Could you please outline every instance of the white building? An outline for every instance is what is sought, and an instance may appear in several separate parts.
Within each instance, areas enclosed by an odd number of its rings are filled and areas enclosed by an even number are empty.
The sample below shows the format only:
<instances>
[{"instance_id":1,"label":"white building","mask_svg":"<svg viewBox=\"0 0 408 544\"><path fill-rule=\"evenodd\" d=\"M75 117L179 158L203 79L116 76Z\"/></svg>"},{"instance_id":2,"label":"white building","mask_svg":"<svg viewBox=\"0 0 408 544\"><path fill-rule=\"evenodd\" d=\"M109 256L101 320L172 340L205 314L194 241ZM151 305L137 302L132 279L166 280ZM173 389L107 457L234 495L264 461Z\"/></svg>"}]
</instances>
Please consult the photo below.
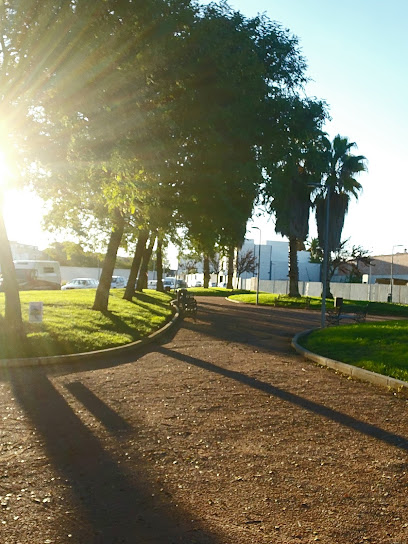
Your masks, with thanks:
<instances>
[{"instance_id":1,"label":"white building","mask_svg":"<svg viewBox=\"0 0 408 544\"><path fill-rule=\"evenodd\" d=\"M266 241L266 244L255 244L254 240L245 240L245 241L240 251L241 255L249 250L255 254L257 261L260 256L260 280L287 280L289 272L289 242L283 241ZM320 281L320 264L310 263L310 252L306 251L298 251L299 281ZM245 273L240 278L245 279L252 277L258 273Z\"/></svg>"},{"instance_id":2,"label":"white building","mask_svg":"<svg viewBox=\"0 0 408 544\"><path fill-rule=\"evenodd\" d=\"M246 239L242 247L239 252L242 255L249 251L253 252L256 258L257 263L260 255L260 280L268 280L275 281L288 279L289 267L289 243L284 241L268 241L264 244L255 244L254 240ZM310 263L310 252L306 251L298 251L299 281L312 282L320 282L320 264ZM228 260L224 257L221 271L216 275L211 273L210 284L215 285L222 285L227 282L228 270ZM202 263L197 263L197 273L188 275L186 278L188 285L194 286L196 282L203 282L203 267ZM257 275L258 269L256 268L255 272L248 272L244 273L240 276L241 280L246 280ZM237 284L235 276L234 278L234 287Z\"/></svg>"},{"instance_id":3,"label":"white building","mask_svg":"<svg viewBox=\"0 0 408 544\"><path fill-rule=\"evenodd\" d=\"M42 257L42 252L35 246L19 243L14 241L10 241L10 244L13 260L40 260Z\"/></svg>"}]
</instances>

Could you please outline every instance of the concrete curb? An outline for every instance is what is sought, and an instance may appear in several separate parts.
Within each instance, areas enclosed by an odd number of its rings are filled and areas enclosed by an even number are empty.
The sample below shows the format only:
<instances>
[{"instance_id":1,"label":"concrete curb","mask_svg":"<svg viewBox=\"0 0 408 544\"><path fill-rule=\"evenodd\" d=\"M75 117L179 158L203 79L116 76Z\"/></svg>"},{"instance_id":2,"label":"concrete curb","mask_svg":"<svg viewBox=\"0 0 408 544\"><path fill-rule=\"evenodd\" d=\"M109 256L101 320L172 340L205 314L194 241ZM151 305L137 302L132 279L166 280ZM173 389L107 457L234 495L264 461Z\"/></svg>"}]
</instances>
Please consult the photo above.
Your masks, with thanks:
<instances>
[{"instance_id":1,"label":"concrete curb","mask_svg":"<svg viewBox=\"0 0 408 544\"><path fill-rule=\"evenodd\" d=\"M231 299L228 297L224 297L225 299L226 300L230 302L237 303L239 304L243 302L242 301Z\"/></svg>"},{"instance_id":2,"label":"concrete curb","mask_svg":"<svg viewBox=\"0 0 408 544\"><path fill-rule=\"evenodd\" d=\"M43 366L55 364L67 364L90 361L102 356L118 355L136 350L148 344L158 340L161 336L168 332L176 323L180 316L177 305L170 303L176 311L171 320L160 329L152 333L143 339L124 345L95 351L63 355L61 355L28 358L0 359L0 368L13 368L29 366Z\"/></svg>"},{"instance_id":3,"label":"concrete curb","mask_svg":"<svg viewBox=\"0 0 408 544\"><path fill-rule=\"evenodd\" d=\"M408 398L408 382L407 382L383 375L357 367L316 354L299 345L298 340L303 337L318 329L310 329L296 334L291 342L292 347L300 354L304 356L305 358L321 365L332 369L348 376L399 392Z\"/></svg>"}]
</instances>

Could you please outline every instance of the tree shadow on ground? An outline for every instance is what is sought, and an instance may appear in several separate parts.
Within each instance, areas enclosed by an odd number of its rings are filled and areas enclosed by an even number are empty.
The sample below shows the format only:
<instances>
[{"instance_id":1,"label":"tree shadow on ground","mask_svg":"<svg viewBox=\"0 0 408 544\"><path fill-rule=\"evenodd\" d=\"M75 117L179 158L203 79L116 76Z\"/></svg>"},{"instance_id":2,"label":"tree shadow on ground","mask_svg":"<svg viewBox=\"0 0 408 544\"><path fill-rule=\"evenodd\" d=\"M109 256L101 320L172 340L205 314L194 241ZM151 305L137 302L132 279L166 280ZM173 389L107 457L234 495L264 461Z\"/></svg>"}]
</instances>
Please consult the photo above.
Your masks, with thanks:
<instances>
[{"instance_id":1,"label":"tree shadow on ground","mask_svg":"<svg viewBox=\"0 0 408 544\"><path fill-rule=\"evenodd\" d=\"M237 371L231 370L173 350L162 346L156 349L159 353L197 367L233 380L295 405L317 415L331 420L360 433L371 437L408 452L408 439L400 435L385 430L375 425L364 422L348 415L285 390Z\"/></svg>"},{"instance_id":2,"label":"tree shadow on ground","mask_svg":"<svg viewBox=\"0 0 408 544\"><path fill-rule=\"evenodd\" d=\"M213 338L249 345L265 351L272 350L276 353L287 353L289 343L296 333L306 329L318 327L320 322L320 317L318 313L306 310L290 310L285 308L261 307L229 303L220 304L221 301L207 301L202 297L199 301L198 307L197 322L188 319L184 321L183 326L191 331L206 335Z\"/></svg>"},{"instance_id":3,"label":"tree shadow on ground","mask_svg":"<svg viewBox=\"0 0 408 544\"><path fill-rule=\"evenodd\" d=\"M8 371L15 398L40 436L50 462L66 481L74 496L72 510L80 513L81 520L67 518L68 527L60 527L61 531L72 533L76 542L91 542L96 544L133 543L137 542L163 544L175 542L189 544L196 539L203 543L215 544L216 538L203 530L196 521L193 525L186 520L192 517L170 504L156 488L158 484L147 477L146 463L142 458L132 465L135 469L132 473L116 461L103 447L101 442L81 420L48 378L42 369L25 368ZM137 440L137 429L133 429L101 401L74 382L67 387L109 429L126 436L131 434Z\"/></svg>"},{"instance_id":4,"label":"tree shadow on ground","mask_svg":"<svg viewBox=\"0 0 408 544\"><path fill-rule=\"evenodd\" d=\"M101 313L112 322L115 326L116 330L129 335L135 340L141 339L140 333L134 328L129 325L121 318L113 312L108 310L101 311ZM110 330L109 324L101 327L102 330Z\"/></svg>"}]
</instances>

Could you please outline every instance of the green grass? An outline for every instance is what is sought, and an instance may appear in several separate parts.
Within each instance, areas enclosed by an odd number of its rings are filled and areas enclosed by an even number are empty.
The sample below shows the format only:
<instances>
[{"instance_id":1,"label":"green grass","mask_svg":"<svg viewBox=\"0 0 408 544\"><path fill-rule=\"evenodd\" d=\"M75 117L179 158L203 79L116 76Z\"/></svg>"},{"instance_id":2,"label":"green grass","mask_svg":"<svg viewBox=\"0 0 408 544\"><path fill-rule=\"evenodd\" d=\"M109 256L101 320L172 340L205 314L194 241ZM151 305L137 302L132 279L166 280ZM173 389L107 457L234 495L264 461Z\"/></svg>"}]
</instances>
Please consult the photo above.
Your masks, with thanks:
<instances>
[{"instance_id":1,"label":"green grass","mask_svg":"<svg viewBox=\"0 0 408 544\"><path fill-rule=\"evenodd\" d=\"M312 352L340 361L404 381L408 381L408 321L395 321L338 326L315 331L299 341L301 345Z\"/></svg>"},{"instance_id":2,"label":"green grass","mask_svg":"<svg viewBox=\"0 0 408 544\"><path fill-rule=\"evenodd\" d=\"M188 292L193 296L210 296L223 297L227 297L233 294L250 293L250 291L244 290L230 289L214 287L208 288L199 287L195 288L187 288Z\"/></svg>"},{"instance_id":3,"label":"green grass","mask_svg":"<svg viewBox=\"0 0 408 544\"><path fill-rule=\"evenodd\" d=\"M401 317L408 317L408 306L399 304L395 304L375 302L361 301L344 300L343 305L347 310L347 306L359 306L364 307L368 305L368 315L390 316ZM291 308L305 307L307 298L309 301L311 310L321 310L321 297L301 297L297 298L281 295L259 292L259 304L264 305L274 305L277 297L280 296L279 305ZM248 294L232 294L229 298L237 300L244 303L252 304L256 304L256 294L252 293ZM329 298L326 302L326 308L333 308L334 301Z\"/></svg>"},{"instance_id":4,"label":"green grass","mask_svg":"<svg viewBox=\"0 0 408 544\"><path fill-rule=\"evenodd\" d=\"M170 294L147 290L134 296L132 303L123 299L124 289L111 290L108 312L103 313L91 310L96 290L43 291L29 291L20 293L23 317L27 338L25 344L13 345L6 336L4 330L4 294L0 293L0 358L43 356L85 352L123 345L141 339L162 326L169 320L172 314L169 302L173 298ZM33 301L43 301L43 323L28 323L29 303Z\"/></svg>"}]
</instances>

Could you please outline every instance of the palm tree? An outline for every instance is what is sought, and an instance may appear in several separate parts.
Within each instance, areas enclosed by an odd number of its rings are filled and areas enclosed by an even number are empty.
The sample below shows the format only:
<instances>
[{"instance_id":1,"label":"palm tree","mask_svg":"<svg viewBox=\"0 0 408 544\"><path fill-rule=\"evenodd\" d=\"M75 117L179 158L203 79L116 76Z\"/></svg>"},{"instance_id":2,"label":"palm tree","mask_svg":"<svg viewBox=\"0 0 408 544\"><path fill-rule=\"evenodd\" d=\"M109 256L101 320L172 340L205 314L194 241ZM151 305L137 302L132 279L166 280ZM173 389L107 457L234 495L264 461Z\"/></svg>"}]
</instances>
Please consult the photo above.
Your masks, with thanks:
<instances>
[{"instance_id":1,"label":"palm tree","mask_svg":"<svg viewBox=\"0 0 408 544\"><path fill-rule=\"evenodd\" d=\"M272 147L272 161L265 167L269 178L265 184L265 199L269 206L269 210L275 214L276 219L275 230L289 239L289 295L293 297L300 297L298 282L299 277L297 254L300 244L304 242L308 235L310 209L312 204L310 196L321 179L326 166L325 153L325 143L326 139L321 129L325 114L324 105L319 101L294 99L290 104L287 114L287 118L282 121L283 133L280 141Z\"/></svg>"},{"instance_id":2,"label":"palm tree","mask_svg":"<svg viewBox=\"0 0 408 544\"><path fill-rule=\"evenodd\" d=\"M315 201L316 209L316 218L318 230L318 235L321 247L327 247L329 257L332 252L339 248L341 241L341 236L350 200L353 195L356 199L363 186L354 178L358 174L367 170L366 159L363 155L354 155L350 152L357 144L353 142L349 142L348 138L336 135L332 143L327 139L327 157L328 163L327 174L324 189L317 197ZM326 246L326 221L327 203L329 203L329 211L328 240ZM331 292L328 287L327 293Z\"/></svg>"}]
</instances>

